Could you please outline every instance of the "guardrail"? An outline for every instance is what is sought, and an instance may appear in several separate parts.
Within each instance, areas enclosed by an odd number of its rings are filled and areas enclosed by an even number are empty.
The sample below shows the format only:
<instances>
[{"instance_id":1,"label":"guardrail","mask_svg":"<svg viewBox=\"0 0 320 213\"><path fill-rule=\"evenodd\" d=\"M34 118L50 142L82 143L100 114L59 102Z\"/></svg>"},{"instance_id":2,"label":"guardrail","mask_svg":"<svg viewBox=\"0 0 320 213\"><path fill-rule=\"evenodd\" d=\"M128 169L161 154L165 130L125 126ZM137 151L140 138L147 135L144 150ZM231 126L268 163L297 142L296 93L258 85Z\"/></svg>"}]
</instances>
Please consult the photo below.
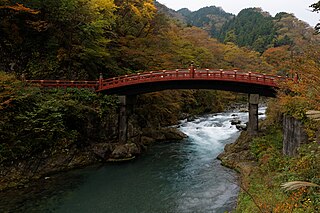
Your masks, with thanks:
<instances>
[{"instance_id":1,"label":"guardrail","mask_svg":"<svg viewBox=\"0 0 320 213\"><path fill-rule=\"evenodd\" d=\"M197 70L192 68L191 69L187 69L167 70L146 72L127 75L111 78L103 79L101 75L99 81L81 81L59 80L26 80L27 83L33 84L37 84L42 87L49 88L89 88L93 89L97 91L101 91L123 86L136 84L148 82L171 81L188 80L210 80L229 81L256 84L268 86L273 87L277 87L279 81L285 80L287 78L280 76L268 75L259 73L251 72L247 72L235 70L209 69L203 69Z\"/></svg>"},{"instance_id":2,"label":"guardrail","mask_svg":"<svg viewBox=\"0 0 320 213\"><path fill-rule=\"evenodd\" d=\"M32 84L37 84L41 86L41 87L50 88L89 88L97 90L99 87L99 81L78 81L60 80L26 80L27 83Z\"/></svg>"},{"instance_id":3,"label":"guardrail","mask_svg":"<svg viewBox=\"0 0 320 213\"><path fill-rule=\"evenodd\" d=\"M136 84L146 82L168 81L175 80L212 80L231 81L238 82L251 83L269 86L273 87L277 87L277 82L280 80L284 80L285 78L281 76L268 75L259 73L247 72L240 71L236 70L215 70L211 69L199 70L185 69L187 70L182 70L166 71L168 70L146 72L116 77L102 80L98 90L104 90L112 88L119 87L127 85Z\"/></svg>"}]
</instances>

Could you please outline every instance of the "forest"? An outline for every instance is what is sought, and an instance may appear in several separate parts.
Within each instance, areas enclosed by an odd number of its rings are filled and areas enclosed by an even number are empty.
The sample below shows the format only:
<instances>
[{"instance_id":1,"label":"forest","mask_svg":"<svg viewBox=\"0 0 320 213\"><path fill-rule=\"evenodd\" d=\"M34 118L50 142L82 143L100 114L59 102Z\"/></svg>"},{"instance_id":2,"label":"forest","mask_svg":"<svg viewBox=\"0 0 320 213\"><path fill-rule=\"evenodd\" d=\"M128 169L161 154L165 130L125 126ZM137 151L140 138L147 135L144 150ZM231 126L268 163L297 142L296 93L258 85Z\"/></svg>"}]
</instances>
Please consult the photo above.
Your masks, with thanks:
<instances>
[{"instance_id":1,"label":"forest","mask_svg":"<svg viewBox=\"0 0 320 213\"><path fill-rule=\"evenodd\" d=\"M320 110L320 23L314 28L297 18L293 14L279 13L274 17L259 8L248 8L243 10L236 16L215 7L207 7L194 12L185 9L174 11L153 0L6 0L0 0L0 165L10 167L11 163L50 155L58 150L74 147L79 151L90 145L90 141L115 140L115 136L108 132L100 133L94 138L85 130L86 126L77 126L73 123L85 123L93 117L100 121L98 125L106 127L104 119L113 117L117 107L116 97L99 95L87 90L59 90L45 91L38 88L26 87L20 79L22 75L29 79L97 80L101 72L105 78L144 71L185 68L193 61L198 68L234 69L293 77L299 75L299 84L289 81L281 84L276 100L269 102L270 113L262 136L254 139L251 146L260 167L249 180L253 183L240 197L238 212L320 212L320 178L319 121L310 121L305 113L309 110ZM224 110L237 95L218 91L167 91L140 96L138 102L139 122L144 127L175 125L183 113L198 114ZM309 143L302 147L298 157L291 159L281 155L281 114L289 115L302 121L308 131ZM315 184L317 187L303 187L295 191L283 192L277 184L294 180L305 181ZM271 174L278 178L272 186L263 185L260 177L271 178ZM320 1L309 6L317 14L320 10ZM265 193L266 187L272 201L262 200L261 195ZM165 111L168 117L160 116ZM266 141L272 141L264 146ZM152 117L154 121L147 121Z\"/></svg>"}]
</instances>

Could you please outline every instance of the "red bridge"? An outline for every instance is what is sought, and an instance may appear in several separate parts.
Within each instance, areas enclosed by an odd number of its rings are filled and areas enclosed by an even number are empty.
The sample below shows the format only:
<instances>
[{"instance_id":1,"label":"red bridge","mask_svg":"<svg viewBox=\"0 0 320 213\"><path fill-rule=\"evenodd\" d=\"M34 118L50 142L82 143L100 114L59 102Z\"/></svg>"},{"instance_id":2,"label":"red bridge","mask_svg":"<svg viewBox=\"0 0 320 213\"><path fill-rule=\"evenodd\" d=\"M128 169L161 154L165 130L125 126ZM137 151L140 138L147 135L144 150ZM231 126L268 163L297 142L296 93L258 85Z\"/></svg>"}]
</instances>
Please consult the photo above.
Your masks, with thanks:
<instances>
[{"instance_id":1,"label":"red bridge","mask_svg":"<svg viewBox=\"0 0 320 213\"><path fill-rule=\"evenodd\" d=\"M133 95L169 89L210 89L231 91L252 94L258 94L264 96L271 97L275 97L279 81L283 81L284 77L258 73L233 70L195 69L191 66L191 69L185 69L169 70L145 72L105 79L101 78L97 81L84 81L50 80L27 80L28 83L33 83L38 84L42 87L55 88L59 87L64 88L91 88L98 92L102 92L107 94L128 95Z\"/></svg>"},{"instance_id":2,"label":"red bridge","mask_svg":"<svg viewBox=\"0 0 320 213\"><path fill-rule=\"evenodd\" d=\"M259 95L270 97L274 97L280 81L286 80L283 77L250 72L246 72L234 70L224 70L204 69L196 70L192 65L190 69L185 69L169 71L165 70L139 73L111 78L107 79L103 79L101 75L98 81L79 81L45 80L28 80L27 83L36 83L42 87L55 88L59 87L64 88L91 88L98 92L102 92L108 94L114 94L119 95L119 141L125 144L127 140L128 124L128 118L129 114L127 108L133 106L135 95L145 93L170 89L210 89L231 91L244 93L248 93L249 111L249 117L248 130L250 134L256 134L258 130L258 111Z\"/></svg>"}]
</instances>

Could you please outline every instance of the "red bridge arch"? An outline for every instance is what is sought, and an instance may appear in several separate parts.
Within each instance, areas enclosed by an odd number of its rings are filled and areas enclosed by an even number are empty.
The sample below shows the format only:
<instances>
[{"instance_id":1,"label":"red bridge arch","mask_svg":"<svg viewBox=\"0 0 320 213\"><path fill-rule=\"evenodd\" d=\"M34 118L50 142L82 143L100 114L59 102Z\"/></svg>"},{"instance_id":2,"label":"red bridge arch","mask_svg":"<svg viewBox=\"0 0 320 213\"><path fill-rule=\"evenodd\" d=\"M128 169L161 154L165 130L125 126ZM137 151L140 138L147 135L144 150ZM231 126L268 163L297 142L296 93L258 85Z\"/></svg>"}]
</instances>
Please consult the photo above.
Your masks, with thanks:
<instances>
[{"instance_id":1,"label":"red bridge arch","mask_svg":"<svg viewBox=\"0 0 320 213\"><path fill-rule=\"evenodd\" d=\"M209 89L222 90L261 95L269 97L274 97L280 81L283 81L285 78L278 76L262 74L260 73L231 70L201 69L197 70L192 67L188 69L166 70L146 72L127 75L106 79L100 77L99 81L77 81L55 80L29 80L26 82L39 84L42 87L49 87L54 88L58 87L67 88L91 88L95 90L106 94L129 95L133 95L170 89Z\"/></svg>"}]
</instances>

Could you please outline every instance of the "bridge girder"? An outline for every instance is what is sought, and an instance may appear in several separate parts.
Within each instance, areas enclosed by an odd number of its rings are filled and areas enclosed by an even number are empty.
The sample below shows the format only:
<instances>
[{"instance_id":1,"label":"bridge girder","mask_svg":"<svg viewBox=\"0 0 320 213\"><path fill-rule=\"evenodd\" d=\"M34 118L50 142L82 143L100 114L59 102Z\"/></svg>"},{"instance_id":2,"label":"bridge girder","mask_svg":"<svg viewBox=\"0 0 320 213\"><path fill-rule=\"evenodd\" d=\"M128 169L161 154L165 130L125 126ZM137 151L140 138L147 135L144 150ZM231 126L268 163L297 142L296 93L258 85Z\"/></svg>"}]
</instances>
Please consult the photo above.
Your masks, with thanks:
<instances>
[{"instance_id":1,"label":"bridge girder","mask_svg":"<svg viewBox=\"0 0 320 213\"><path fill-rule=\"evenodd\" d=\"M271 97L275 97L277 92L275 87L265 85L261 85L252 83L238 82L230 81L208 80L173 80L169 81L144 82L137 84L133 84L125 85L120 87L116 87L105 90L98 91L110 95L116 94L117 95L136 95L165 90L188 89L196 89L219 90L237 92L241 93L254 94L259 94L260 96Z\"/></svg>"}]
</instances>

